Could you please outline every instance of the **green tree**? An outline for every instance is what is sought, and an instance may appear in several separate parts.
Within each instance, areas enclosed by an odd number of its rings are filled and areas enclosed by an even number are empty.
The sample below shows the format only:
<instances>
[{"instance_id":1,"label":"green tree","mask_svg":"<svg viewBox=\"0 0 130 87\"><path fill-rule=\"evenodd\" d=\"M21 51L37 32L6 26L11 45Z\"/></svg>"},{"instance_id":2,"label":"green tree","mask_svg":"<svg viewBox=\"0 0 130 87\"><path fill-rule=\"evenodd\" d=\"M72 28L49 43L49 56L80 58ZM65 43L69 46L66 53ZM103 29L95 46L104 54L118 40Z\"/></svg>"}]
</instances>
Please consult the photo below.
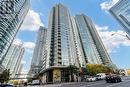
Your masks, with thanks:
<instances>
[{"instance_id":1,"label":"green tree","mask_svg":"<svg viewBox=\"0 0 130 87\"><path fill-rule=\"evenodd\" d=\"M88 70L90 75L96 75L98 73L113 73L114 71L110 68L101 64L88 64L87 67Z\"/></svg>"},{"instance_id":2,"label":"green tree","mask_svg":"<svg viewBox=\"0 0 130 87\"><path fill-rule=\"evenodd\" d=\"M7 69L3 71L0 75L0 81L1 83L8 82L8 81L10 77L10 69Z\"/></svg>"},{"instance_id":3,"label":"green tree","mask_svg":"<svg viewBox=\"0 0 130 87\"><path fill-rule=\"evenodd\" d=\"M79 74L78 69L75 65L69 65L67 68L68 72L69 70L69 74L71 77L71 82L75 81L74 80L74 78L73 74L78 75Z\"/></svg>"},{"instance_id":4,"label":"green tree","mask_svg":"<svg viewBox=\"0 0 130 87\"><path fill-rule=\"evenodd\" d=\"M84 67L81 67L82 71L82 75L88 75L89 73L88 69Z\"/></svg>"},{"instance_id":5,"label":"green tree","mask_svg":"<svg viewBox=\"0 0 130 87\"><path fill-rule=\"evenodd\" d=\"M87 76L88 74L89 76L89 72L87 68L85 67L81 67L79 73L80 78L81 76L81 81L85 81Z\"/></svg>"}]
</instances>

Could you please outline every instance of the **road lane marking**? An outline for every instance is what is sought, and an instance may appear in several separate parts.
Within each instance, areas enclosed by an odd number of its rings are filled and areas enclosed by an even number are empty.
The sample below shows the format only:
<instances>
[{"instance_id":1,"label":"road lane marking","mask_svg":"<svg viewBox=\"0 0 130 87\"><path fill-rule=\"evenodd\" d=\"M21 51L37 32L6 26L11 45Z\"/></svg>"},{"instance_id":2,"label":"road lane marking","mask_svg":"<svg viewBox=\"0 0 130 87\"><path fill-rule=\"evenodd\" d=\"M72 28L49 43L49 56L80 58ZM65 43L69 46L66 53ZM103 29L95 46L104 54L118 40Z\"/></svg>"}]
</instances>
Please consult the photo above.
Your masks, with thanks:
<instances>
[{"instance_id":1,"label":"road lane marking","mask_svg":"<svg viewBox=\"0 0 130 87\"><path fill-rule=\"evenodd\" d=\"M129 80L122 82L111 85L105 87L111 87L115 86L126 83L130 81L130 80Z\"/></svg>"}]
</instances>

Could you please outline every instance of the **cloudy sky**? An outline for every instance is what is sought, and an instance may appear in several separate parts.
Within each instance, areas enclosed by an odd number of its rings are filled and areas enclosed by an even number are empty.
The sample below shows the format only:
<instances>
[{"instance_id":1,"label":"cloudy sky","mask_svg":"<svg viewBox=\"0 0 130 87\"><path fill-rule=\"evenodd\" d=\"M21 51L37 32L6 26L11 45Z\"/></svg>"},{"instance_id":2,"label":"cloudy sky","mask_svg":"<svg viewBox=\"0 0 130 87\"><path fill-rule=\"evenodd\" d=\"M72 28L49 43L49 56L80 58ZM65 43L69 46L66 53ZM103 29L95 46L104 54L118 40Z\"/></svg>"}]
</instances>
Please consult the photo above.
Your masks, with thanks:
<instances>
[{"instance_id":1,"label":"cloudy sky","mask_svg":"<svg viewBox=\"0 0 130 87\"><path fill-rule=\"evenodd\" d=\"M43 26L47 27L48 23L48 16L51 9L55 4L59 3L59 2L64 4L69 10L71 15L74 16L75 14L79 14L83 13L90 17L93 21L98 31L107 50L113 62L120 68L130 68L130 62L129 64L130 59L130 55L129 57L130 51L130 41L126 38L120 35L116 35L112 36L110 35L114 33L124 34L124 35L126 34L123 30L122 28L117 22L109 13L108 10L119 0L30 0L30 8L28 13L25 19L23 24L20 29L19 33L18 33L15 41L13 42L19 44L19 43L23 43L23 48L24 46L26 50L25 53L22 63L24 64L23 71L25 72L29 70L33 52L34 46L35 48L35 43L37 35L37 32L39 28L39 26Z\"/></svg>"}]
</instances>

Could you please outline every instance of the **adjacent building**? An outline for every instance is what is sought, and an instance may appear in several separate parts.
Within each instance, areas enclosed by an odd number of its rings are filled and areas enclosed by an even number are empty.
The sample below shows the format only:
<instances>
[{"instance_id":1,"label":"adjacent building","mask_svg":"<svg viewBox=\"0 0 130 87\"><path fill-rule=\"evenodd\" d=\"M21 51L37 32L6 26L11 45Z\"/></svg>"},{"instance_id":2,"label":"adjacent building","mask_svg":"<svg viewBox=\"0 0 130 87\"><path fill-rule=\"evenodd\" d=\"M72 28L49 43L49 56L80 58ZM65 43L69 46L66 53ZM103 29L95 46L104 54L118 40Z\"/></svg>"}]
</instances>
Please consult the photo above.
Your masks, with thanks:
<instances>
[{"instance_id":1,"label":"adjacent building","mask_svg":"<svg viewBox=\"0 0 130 87\"><path fill-rule=\"evenodd\" d=\"M76 37L77 35L79 40L78 42L79 42L81 47L77 46L77 50L78 49L82 50L82 54L83 52L82 56L85 57L82 59L84 59L86 63L91 64L102 64L106 65L110 64L111 66L112 62L105 48L105 45L104 47L102 40L101 42L101 38L100 38L98 33L91 19L87 16L83 14L79 15L76 15L74 18L76 26L76 27L72 29L76 30L77 28L77 33ZM80 52L81 52L81 51L77 51ZM74 22L73 23L74 25Z\"/></svg>"},{"instance_id":2,"label":"adjacent building","mask_svg":"<svg viewBox=\"0 0 130 87\"><path fill-rule=\"evenodd\" d=\"M75 47L76 59L75 57L76 62L75 65L79 67L85 67L88 62L87 60L87 56L86 58L85 55L83 48L83 45L81 41L81 40L78 29L75 19L75 17L73 17L71 18L73 29L73 34L74 38L73 36L74 40Z\"/></svg>"},{"instance_id":3,"label":"adjacent building","mask_svg":"<svg viewBox=\"0 0 130 87\"><path fill-rule=\"evenodd\" d=\"M0 0L0 72L2 72L4 68L2 65L1 65L6 55L7 51L9 48L11 44L19 29L29 9L29 0Z\"/></svg>"},{"instance_id":4,"label":"adjacent building","mask_svg":"<svg viewBox=\"0 0 130 87\"><path fill-rule=\"evenodd\" d=\"M22 76L19 74L22 74L23 66L22 61L21 64L20 64L16 73L15 78L20 78Z\"/></svg>"},{"instance_id":5,"label":"adjacent building","mask_svg":"<svg viewBox=\"0 0 130 87\"><path fill-rule=\"evenodd\" d=\"M4 59L2 63L2 64L6 69L10 69L11 78L15 78L16 74L18 74L20 70L21 63L24 53L25 50L22 46L22 44L12 44Z\"/></svg>"},{"instance_id":6,"label":"adjacent building","mask_svg":"<svg viewBox=\"0 0 130 87\"><path fill-rule=\"evenodd\" d=\"M40 73L38 72L42 69L40 68L45 68L46 66L45 67L46 63L45 65L46 61L46 45L45 47L46 43L46 39L47 29L46 28L41 26L39 29L38 34L38 35L35 48L34 47L33 59L32 57L31 68L30 73L35 74Z\"/></svg>"},{"instance_id":7,"label":"adjacent building","mask_svg":"<svg viewBox=\"0 0 130 87\"><path fill-rule=\"evenodd\" d=\"M120 24L124 29L127 33L129 36L130 34L130 0L119 0L119 2L117 2L112 8L111 7L109 11L113 16Z\"/></svg>"}]
</instances>

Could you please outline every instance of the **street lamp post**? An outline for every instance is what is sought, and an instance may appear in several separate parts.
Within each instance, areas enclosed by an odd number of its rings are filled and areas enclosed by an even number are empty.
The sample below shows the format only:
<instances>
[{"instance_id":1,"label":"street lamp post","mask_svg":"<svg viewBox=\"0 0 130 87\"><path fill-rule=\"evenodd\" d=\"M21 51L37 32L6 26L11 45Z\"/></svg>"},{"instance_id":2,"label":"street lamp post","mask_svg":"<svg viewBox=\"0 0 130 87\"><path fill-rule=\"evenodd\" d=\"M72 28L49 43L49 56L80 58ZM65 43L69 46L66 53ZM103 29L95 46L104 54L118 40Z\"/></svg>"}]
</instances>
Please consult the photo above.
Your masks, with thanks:
<instances>
[{"instance_id":1,"label":"street lamp post","mask_svg":"<svg viewBox=\"0 0 130 87\"><path fill-rule=\"evenodd\" d=\"M119 33L115 33L111 34L111 36L118 35L122 36L128 39L129 41L130 39L130 37L128 35L124 35Z\"/></svg>"}]
</instances>

